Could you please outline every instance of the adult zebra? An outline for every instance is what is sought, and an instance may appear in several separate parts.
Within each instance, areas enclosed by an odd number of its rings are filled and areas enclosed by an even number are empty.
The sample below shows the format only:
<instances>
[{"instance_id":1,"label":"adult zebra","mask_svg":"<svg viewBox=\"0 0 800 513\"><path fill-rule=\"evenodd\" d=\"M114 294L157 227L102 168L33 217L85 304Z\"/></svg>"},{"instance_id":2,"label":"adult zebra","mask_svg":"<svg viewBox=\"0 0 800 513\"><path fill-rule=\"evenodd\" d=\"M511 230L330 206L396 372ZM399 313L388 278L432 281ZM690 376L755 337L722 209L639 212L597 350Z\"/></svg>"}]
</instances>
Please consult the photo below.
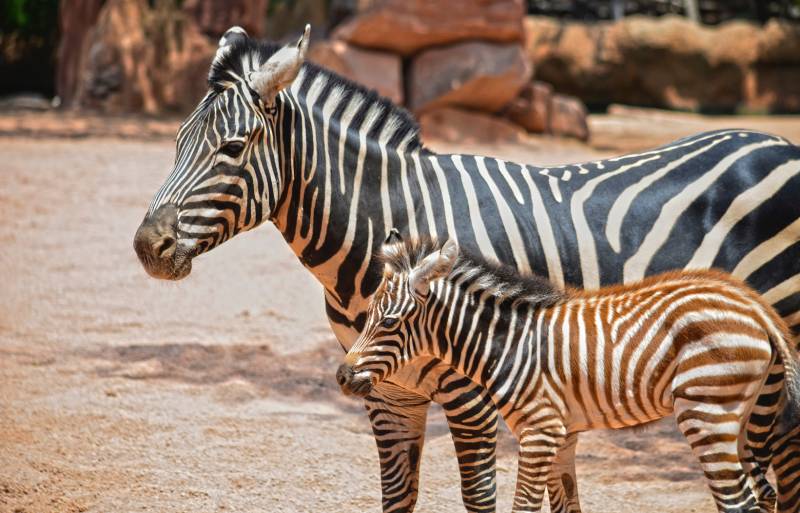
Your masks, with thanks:
<instances>
[{"instance_id":1,"label":"adult zebra","mask_svg":"<svg viewBox=\"0 0 800 513\"><path fill-rule=\"evenodd\" d=\"M297 256L324 286L327 314L339 342L348 349L363 326L366 306L380 279L380 267L372 256L393 226L408 236L450 237L467 249L525 270L538 271L557 283L589 286L631 280L672 267L712 265L733 271L767 296L791 324L800 324L800 243L800 205L795 201L800 184L800 150L780 138L748 131L730 130L698 135L653 151L596 162L543 169L469 155L436 155L423 147L412 118L402 109L364 89L303 60L308 41L307 33L295 47L254 42L238 27L223 36L209 75L210 90L178 131L175 167L155 197L133 241L144 269L157 278L180 279L191 271L191 259L268 219L275 223ZM483 390L434 359L429 364L414 368L373 392L366 402L379 450L385 511L411 511L416 500L419 464L428 405L432 399L443 405L456 446L465 504L470 511L494 510L494 452L498 413ZM574 470L569 470L567 491L574 491ZM774 394L763 396L763 403L778 401ZM769 425L769 415L763 415L759 425Z\"/></svg>"}]
</instances>

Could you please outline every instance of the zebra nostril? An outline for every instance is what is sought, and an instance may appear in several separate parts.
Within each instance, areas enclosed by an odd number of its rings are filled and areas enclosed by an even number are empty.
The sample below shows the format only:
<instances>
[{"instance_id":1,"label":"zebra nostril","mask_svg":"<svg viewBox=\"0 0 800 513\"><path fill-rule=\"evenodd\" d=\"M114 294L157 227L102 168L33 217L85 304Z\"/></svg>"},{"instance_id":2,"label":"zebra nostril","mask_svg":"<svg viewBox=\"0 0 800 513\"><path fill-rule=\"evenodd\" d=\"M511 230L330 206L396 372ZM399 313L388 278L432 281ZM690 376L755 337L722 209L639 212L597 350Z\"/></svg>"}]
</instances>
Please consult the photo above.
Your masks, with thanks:
<instances>
[{"instance_id":1,"label":"zebra nostril","mask_svg":"<svg viewBox=\"0 0 800 513\"><path fill-rule=\"evenodd\" d=\"M343 364L338 367L336 374L337 383L341 386L347 384L352 376L352 370L347 364Z\"/></svg>"},{"instance_id":2,"label":"zebra nostril","mask_svg":"<svg viewBox=\"0 0 800 513\"><path fill-rule=\"evenodd\" d=\"M154 249L159 258L163 258L168 251L173 248L176 242L175 238L170 236L164 236L157 244Z\"/></svg>"}]
</instances>

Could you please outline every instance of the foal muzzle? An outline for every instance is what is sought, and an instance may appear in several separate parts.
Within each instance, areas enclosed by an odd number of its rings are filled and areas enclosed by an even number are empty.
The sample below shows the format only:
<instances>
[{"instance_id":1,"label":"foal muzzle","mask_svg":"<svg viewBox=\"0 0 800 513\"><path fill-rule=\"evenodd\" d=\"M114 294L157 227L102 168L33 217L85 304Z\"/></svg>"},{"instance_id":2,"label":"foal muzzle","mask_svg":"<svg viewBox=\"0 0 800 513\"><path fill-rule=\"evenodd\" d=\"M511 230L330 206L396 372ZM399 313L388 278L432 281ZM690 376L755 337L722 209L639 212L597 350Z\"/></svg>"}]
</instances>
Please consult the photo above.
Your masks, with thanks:
<instances>
[{"instance_id":1,"label":"foal muzzle","mask_svg":"<svg viewBox=\"0 0 800 513\"><path fill-rule=\"evenodd\" d=\"M355 373L352 366L348 363L344 363L338 367L336 375L337 382L345 395L354 395L360 397L364 397L368 395L372 389L372 382L368 373L364 372Z\"/></svg>"}]
</instances>

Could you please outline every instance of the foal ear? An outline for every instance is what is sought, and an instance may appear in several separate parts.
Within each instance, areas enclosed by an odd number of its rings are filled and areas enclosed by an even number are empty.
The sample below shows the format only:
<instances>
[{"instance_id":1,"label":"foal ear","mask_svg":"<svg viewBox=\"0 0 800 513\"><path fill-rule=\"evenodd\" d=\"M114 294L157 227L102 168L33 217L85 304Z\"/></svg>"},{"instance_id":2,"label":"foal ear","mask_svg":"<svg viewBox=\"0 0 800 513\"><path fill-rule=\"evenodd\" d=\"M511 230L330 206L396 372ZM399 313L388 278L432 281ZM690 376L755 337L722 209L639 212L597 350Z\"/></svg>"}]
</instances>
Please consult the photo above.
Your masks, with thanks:
<instances>
[{"instance_id":1,"label":"foal ear","mask_svg":"<svg viewBox=\"0 0 800 513\"><path fill-rule=\"evenodd\" d=\"M395 243L402 242L402 238L398 229L396 228L391 228L388 235L384 241L384 245L392 244Z\"/></svg>"},{"instance_id":2,"label":"foal ear","mask_svg":"<svg viewBox=\"0 0 800 513\"><path fill-rule=\"evenodd\" d=\"M430 289L430 284L433 280L448 275L451 271L455 263L458 253L458 248L456 243L449 239L439 251L433 253L427 256L421 261L410 271L409 278L409 283L417 293L423 296L427 295Z\"/></svg>"},{"instance_id":3,"label":"foal ear","mask_svg":"<svg viewBox=\"0 0 800 513\"><path fill-rule=\"evenodd\" d=\"M265 104L270 105L279 92L291 84L297 76L304 62L310 39L310 25L306 24L303 34L295 44L286 45L275 53L257 70L250 73L248 79L250 85L261 97Z\"/></svg>"}]
</instances>

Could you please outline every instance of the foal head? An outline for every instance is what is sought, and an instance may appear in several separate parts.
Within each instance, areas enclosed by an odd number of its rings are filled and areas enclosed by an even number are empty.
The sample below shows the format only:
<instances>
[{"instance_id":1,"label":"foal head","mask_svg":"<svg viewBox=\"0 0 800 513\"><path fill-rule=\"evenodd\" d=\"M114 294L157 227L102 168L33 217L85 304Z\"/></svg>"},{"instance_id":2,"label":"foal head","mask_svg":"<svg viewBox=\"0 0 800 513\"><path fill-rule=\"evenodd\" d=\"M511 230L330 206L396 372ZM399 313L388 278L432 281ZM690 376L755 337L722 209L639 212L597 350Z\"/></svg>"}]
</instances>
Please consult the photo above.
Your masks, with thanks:
<instances>
[{"instance_id":1,"label":"foal head","mask_svg":"<svg viewBox=\"0 0 800 513\"><path fill-rule=\"evenodd\" d=\"M381 258L385 265L382 281L369 306L365 326L358 339L348 352L345 361L337 370L337 380L345 394L366 396L375 385L390 377L407 362L420 355L433 355L434 350L431 346L430 325L426 322L432 287L436 287L435 280L447 276L455 265L458 255L457 245L452 240L440 245L427 239L408 243L386 243L381 250Z\"/></svg>"}]
</instances>

